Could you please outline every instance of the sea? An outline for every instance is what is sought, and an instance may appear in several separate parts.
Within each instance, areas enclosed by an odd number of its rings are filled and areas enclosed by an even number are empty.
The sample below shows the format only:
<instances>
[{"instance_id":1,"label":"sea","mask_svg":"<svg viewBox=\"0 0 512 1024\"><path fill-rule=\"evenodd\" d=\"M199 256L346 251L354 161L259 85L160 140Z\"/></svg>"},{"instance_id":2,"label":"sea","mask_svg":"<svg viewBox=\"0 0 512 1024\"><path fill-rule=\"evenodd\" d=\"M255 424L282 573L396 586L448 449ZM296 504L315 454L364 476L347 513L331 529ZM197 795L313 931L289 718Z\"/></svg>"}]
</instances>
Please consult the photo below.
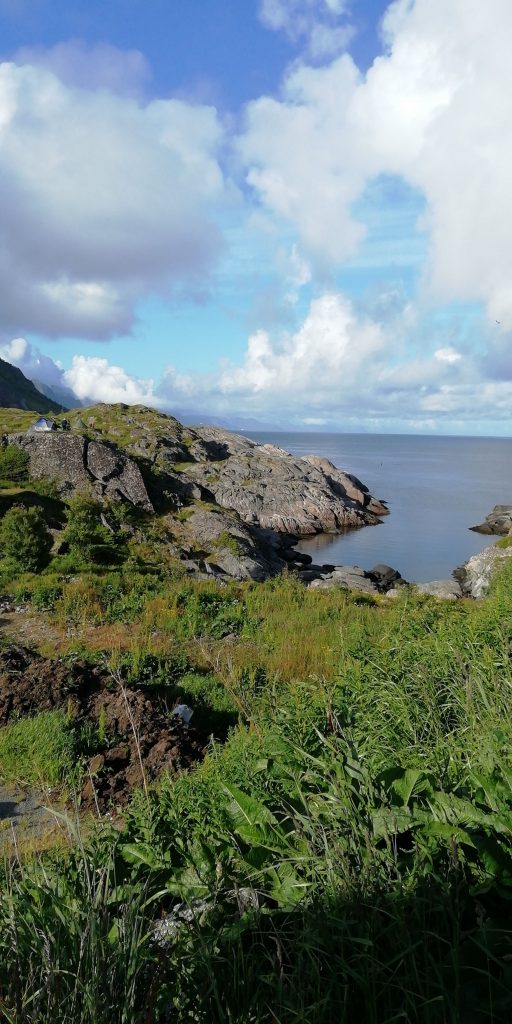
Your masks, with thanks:
<instances>
[{"instance_id":1,"label":"sea","mask_svg":"<svg viewBox=\"0 0 512 1024\"><path fill-rule=\"evenodd\" d=\"M390 512L379 525L348 531L340 535L320 534L300 542L297 549L310 554L316 564L327 563L357 565L366 570L378 563L385 563L398 570L407 581L422 582L449 578L456 567L494 541L492 537L471 532L470 527L482 522L496 504L512 504L512 438L443 437L399 435L246 432L253 440L277 445L295 455L315 454L328 458L335 466L357 476L375 497L386 499Z\"/></svg>"}]
</instances>

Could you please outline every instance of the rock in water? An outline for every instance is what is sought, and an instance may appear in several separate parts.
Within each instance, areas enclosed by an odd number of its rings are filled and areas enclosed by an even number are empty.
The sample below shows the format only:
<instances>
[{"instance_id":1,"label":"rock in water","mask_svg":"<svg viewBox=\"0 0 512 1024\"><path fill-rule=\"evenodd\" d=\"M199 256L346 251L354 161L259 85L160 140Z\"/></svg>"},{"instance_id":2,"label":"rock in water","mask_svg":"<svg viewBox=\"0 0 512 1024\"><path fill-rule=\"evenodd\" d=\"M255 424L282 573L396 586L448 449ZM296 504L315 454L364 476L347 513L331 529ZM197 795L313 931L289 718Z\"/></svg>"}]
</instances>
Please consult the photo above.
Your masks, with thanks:
<instances>
[{"instance_id":1,"label":"rock in water","mask_svg":"<svg viewBox=\"0 0 512 1024\"><path fill-rule=\"evenodd\" d=\"M492 535L506 535L512 530L512 505L496 505L492 511L486 518L483 523L470 528L475 532Z\"/></svg>"}]
</instances>

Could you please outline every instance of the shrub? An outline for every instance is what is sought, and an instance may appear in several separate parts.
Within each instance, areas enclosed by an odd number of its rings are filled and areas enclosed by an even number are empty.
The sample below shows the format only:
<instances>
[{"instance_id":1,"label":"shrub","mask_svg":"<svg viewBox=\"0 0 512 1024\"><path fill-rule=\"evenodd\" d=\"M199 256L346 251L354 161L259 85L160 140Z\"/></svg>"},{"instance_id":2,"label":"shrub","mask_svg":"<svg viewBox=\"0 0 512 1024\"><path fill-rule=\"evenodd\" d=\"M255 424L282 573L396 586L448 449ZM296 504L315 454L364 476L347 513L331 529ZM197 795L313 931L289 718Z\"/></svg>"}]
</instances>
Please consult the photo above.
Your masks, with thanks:
<instances>
[{"instance_id":1,"label":"shrub","mask_svg":"<svg viewBox=\"0 0 512 1024\"><path fill-rule=\"evenodd\" d=\"M112 561L114 554L111 535L101 521L102 506L98 501L86 495L77 495L70 499L67 515L67 525L64 532L64 539L67 543L71 552L81 564L93 562L107 562Z\"/></svg>"},{"instance_id":2,"label":"shrub","mask_svg":"<svg viewBox=\"0 0 512 1024\"><path fill-rule=\"evenodd\" d=\"M0 448L0 479L8 480L17 483L26 480L28 476L29 458L27 453L15 445L9 444Z\"/></svg>"},{"instance_id":3,"label":"shrub","mask_svg":"<svg viewBox=\"0 0 512 1024\"><path fill-rule=\"evenodd\" d=\"M16 505L5 514L0 524L0 554L16 571L37 571L47 564L53 543L53 539L43 515L38 508L27 508L21 505Z\"/></svg>"}]
</instances>

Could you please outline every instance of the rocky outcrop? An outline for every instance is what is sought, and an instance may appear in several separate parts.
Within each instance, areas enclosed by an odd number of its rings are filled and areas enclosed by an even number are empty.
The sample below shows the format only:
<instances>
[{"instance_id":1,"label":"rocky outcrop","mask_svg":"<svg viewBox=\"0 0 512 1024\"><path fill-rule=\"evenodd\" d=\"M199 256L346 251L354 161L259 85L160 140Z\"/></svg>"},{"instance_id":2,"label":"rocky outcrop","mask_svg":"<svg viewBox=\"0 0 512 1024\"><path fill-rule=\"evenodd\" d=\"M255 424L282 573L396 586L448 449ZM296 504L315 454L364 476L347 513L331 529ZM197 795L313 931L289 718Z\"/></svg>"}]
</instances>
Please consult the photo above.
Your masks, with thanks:
<instances>
[{"instance_id":1,"label":"rocky outcrop","mask_svg":"<svg viewBox=\"0 0 512 1024\"><path fill-rule=\"evenodd\" d=\"M9 442L17 445L28 453L30 460L30 475L33 479L48 478L56 480L63 494L76 490L89 490L100 499L125 500L148 512L154 511L142 475L134 460L105 444L97 441L89 441L82 435L56 431L49 433L30 433L9 435Z\"/></svg>"},{"instance_id":2,"label":"rocky outcrop","mask_svg":"<svg viewBox=\"0 0 512 1024\"><path fill-rule=\"evenodd\" d=\"M190 432L192 441L187 450L189 463L180 466L180 476L183 482L197 484L204 496L226 508L235 509L243 520L248 524L296 536L310 535L319 532L331 532L378 523L380 517L388 513L386 504L373 498L366 487L356 478L338 469L328 460L313 456L299 458L274 445L257 443L219 428L197 428Z\"/></svg>"},{"instance_id":3,"label":"rocky outcrop","mask_svg":"<svg viewBox=\"0 0 512 1024\"><path fill-rule=\"evenodd\" d=\"M459 583L464 596L478 599L486 595L493 577L500 564L506 559L512 556L512 547L503 547L491 546L486 548L481 552L473 556L461 567L456 570L454 574Z\"/></svg>"},{"instance_id":4,"label":"rocky outcrop","mask_svg":"<svg viewBox=\"0 0 512 1024\"><path fill-rule=\"evenodd\" d=\"M314 589L328 589L336 587L356 592L371 594L383 594L405 583L399 572L386 565L380 564L367 571L357 566L328 565L318 566L311 565L300 572L300 579Z\"/></svg>"},{"instance_id":5,"label":"rocky outcrop","mask_svg":"<svg viewBox=\"0 0 512 1024\"><path fill-rule=\"evenodd\" d=\"M496 505L492 511L486 518L483 523L470 528L475 532L491 535L506 535L512 531L512 505Z\"/></svg>"},{"instance_id":6,"label":"rocky outcrop","mask_svg":"<svg viewBox=\"0 0 512 1024\"><path fill-rule=\"evenodd\" d=\"M236 513L229 510L217 509L197 505L191 508L184 523L177 523L169 517L169 528L178 547L186 556L184 565L188 572L200 578L208 576L261 581L280 572L286 563L281 556L278 543L252 529L242 522Z\"/></svg>"},{"instance_id":7,"label":"rocky outcrop","mask_svg":"<svg viewBox=\"0 0 512 1024\"><path fill-rule=\"evenodd\" d=\"M418 593L432 596L446 600L455 600L460 599L463 595L462 589L459 583L454 579L449 579L445 580L441 580L424 583L415 584L415 589Z\"/></svg>"},{"instance_id":8,"label":"rocky outcrop","mask_svg":"<svg viewBox=\"0 0 512 1024\"><path fill-rule=\"evenodd\" d=\"M9 440L30 454L30 477L56 479L63 494L87 489L100 499L125 500L146 511L157 510L165 522L168 555L180 559L186 571L194 576L262 580L287 568L298 573L304 582L383 593L397 577L386 567L378 567L370 573L345 567L312 566L310 556L294 550L296 538L325 531L332 532L378 523L388 512L385 502L376 500L361 481L335 467L329 460L314 455L299 458L272 444L261 444L218 427L185 428L178 420L141 406L101 405L69 413L69 430L9 435Z\"/></svg>"}]
</instances>

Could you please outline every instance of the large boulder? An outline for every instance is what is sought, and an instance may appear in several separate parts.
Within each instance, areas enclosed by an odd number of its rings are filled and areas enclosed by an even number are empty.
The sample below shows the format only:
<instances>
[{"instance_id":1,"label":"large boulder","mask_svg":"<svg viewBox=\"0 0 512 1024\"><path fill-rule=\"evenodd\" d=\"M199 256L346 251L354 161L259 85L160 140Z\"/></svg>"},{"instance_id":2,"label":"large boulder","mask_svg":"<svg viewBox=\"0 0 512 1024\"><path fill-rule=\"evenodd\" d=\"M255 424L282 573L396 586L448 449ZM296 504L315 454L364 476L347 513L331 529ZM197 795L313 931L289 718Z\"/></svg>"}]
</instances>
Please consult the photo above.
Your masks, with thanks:
<instances>
[{"instance_id":1,"label":"large boulder","mask_svg":"<svg viewBox=\"0 0 512 1024\"><path fill-rule=\"evenodd\" d=\"M479 598L486 596L493 577L501 562L512 555L512 547L506 547L490 546L470 558L463 566L456 570L454 574L459 582L464 596Z\"/></svg>"},{"instance_id":2,"label":"large boulder","mask_svg":"<svg viewBox=\"0 0 512 1024\"><path fill-rule=\"evenodd\" d=\"M30 459L30 475L33 479L48 478L55 480L64 494L79 490L89 490L99 498L110 498L114 500L125 500L148 512L154 511L140 471L134 460L107 445L97 441L89 441L81 435L58 431L46 433L13 434L9 436L9 441L26 451Z\"/></svg>"},{"instance_id":3,"label":"large boulder","mask_svg":"<svg viewBox=\"0 0 512 1024\"><path fill-rule=\"evenodd\" d=\"M406 584L399 572L386 565L379 565L368 571L356 566L349 566L338 565L334 566L310 566L304 571L300 573L300 579L315 589L341 588L351 591L371 594L386 593L399 584Z\"/></svg>"},{"instance_id":4,"label":"large boulder","mask_svg":"<svg viewBox=\"0 0 512 1024\"><path fill-rule=\"evenodd\" d=\"M280 572L286 564L279 554L279 548L271 543L262 535L245 524L234 511L214 508L199 504L191 508L183 523L168 516L169 531L175 542L187 555L187 571L194 571L199 574L220 577L229 577L239 580L254 580L261 581Z\"/></svg>"}]
</instances>

